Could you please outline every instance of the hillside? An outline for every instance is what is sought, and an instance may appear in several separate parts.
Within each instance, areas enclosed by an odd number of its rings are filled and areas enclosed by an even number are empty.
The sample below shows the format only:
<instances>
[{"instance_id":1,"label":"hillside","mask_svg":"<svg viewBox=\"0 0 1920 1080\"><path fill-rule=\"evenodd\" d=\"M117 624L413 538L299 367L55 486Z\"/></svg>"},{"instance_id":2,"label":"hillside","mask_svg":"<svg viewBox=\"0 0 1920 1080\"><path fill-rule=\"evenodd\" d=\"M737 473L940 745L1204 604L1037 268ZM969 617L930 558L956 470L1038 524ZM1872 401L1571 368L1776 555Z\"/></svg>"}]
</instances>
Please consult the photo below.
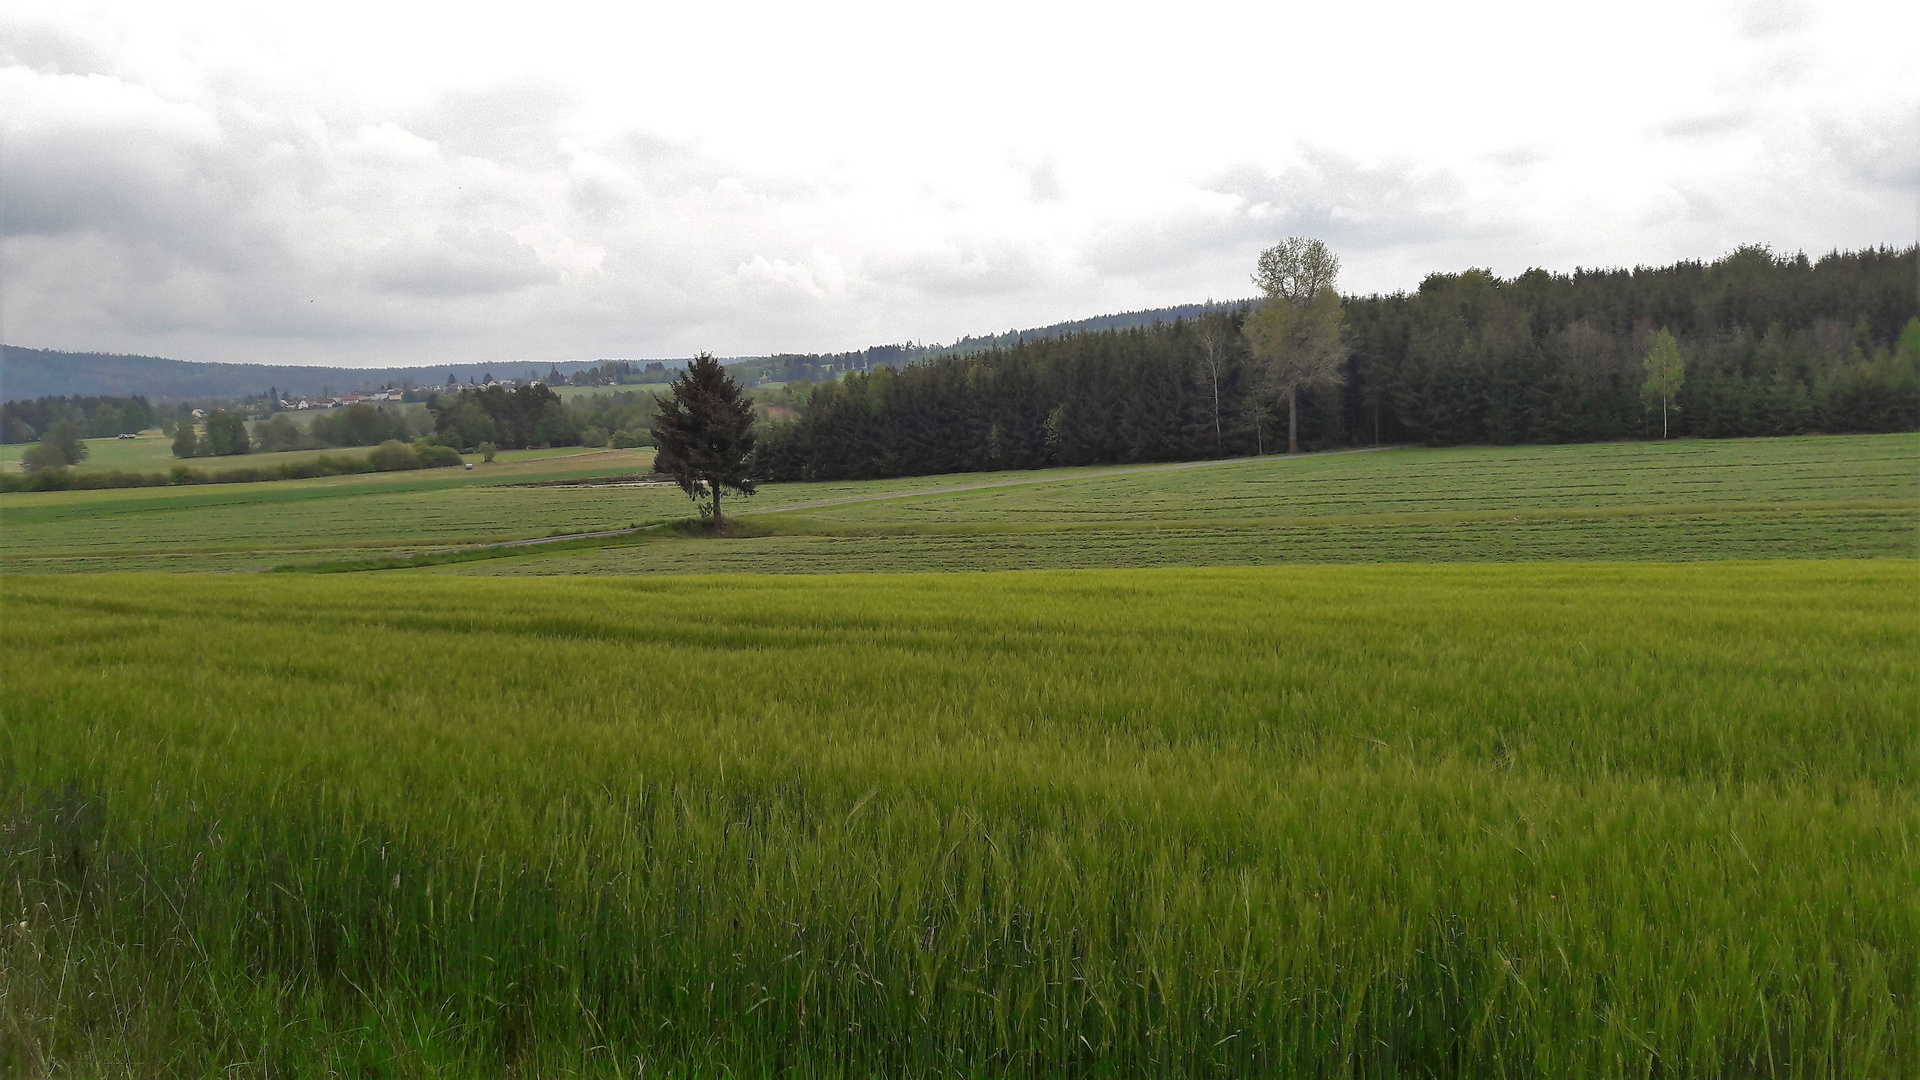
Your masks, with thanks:
<instances>
[{"instance_id":1,"label":"hillside","mask_svg":"<svg viewBox=\"0 0 1920 1080\"><path fill-rule=\"evenodd\" d=\"M604 364L603 360L550 363L521 362L378 368L212 363L149 356L49 350L0 345L0 399L12 401L51 396L141 396L168 401L247 397L277 389L282 396L345 392L394 382L435 385L454 377L466 381L492 374L505 378L558 371L567 375ZM1120 313L993 335L963 337L950 345L877 345L865 350L834 354L779 354L767 357L730 358L726 361L743 383L813 380L880 367L899 367L921 359L963 355L1080 332L1124 329L1197 316L1210 307L1202 303ZM669 369L682 361L667 360Z\"/></svg>"},{"instance_id":2,"label":"hillside","mask_svg":"<svg viewBox=\"0 0 1920 1080\"><path fill-rule=\"evenodd\" d=\"M502 378L523 377L530 371L543 375L556 366L563 374L593 366L593 362L450 365L423 367L359 368L196 362L149 356L62 351L0 346L0 396L9 401L68 395L135 397L174 400L242 397L265 394L276 388L281 395L315 396L329 391L344 392L390 383L440 384L455 376L463 380L482 379L490 372Z\"/></svg>"}]
</instances>

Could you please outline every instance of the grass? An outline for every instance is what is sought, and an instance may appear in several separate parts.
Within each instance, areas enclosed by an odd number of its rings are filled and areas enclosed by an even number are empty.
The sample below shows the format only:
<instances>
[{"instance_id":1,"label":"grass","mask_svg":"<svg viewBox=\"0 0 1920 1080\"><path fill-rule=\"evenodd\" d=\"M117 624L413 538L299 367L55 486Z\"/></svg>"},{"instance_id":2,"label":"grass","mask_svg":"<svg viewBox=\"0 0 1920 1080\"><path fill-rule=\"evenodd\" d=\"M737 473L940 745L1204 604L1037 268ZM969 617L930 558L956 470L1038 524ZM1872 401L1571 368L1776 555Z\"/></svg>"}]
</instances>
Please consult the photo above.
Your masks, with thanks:
<instances>
[{"instance_id":1,"label":"grass","mask_svg":"<svg viewBox=\"0 0 1920 1080\"><path fill-rule=\"evenodd\" d=\"M916 499L852 504L806 511L811 519L854 525L990 522L1014 524L1085 522L1234 520L1363 514L1619 508L1686 505L1749 506L1851 500L1920 500L1920 435L1895 435L1430 449L1391 449L1360 454L1251 459L1207 466L1089 479L1070 485L1028 484Z\"/></svg>"},{"instance_id":2,"label":"grass","mask_svg":"<svg viewBox=\"0 0 1920 1080\"><path fill-rule=\"evenodd\" d=\"M80 472L167 472L179 464L204 471L243 466L264 467L311 461L321 456L364 456L372 447L341 447L217 457L179 459L172 454L172 439L153 429L141 433L137 439L93 438L85 440L89 456L74 468ZM580 448L555 448L499 452L498 463L507 464L580 454ZM21 456L35 444L0 444L0 470L18 472Z\"/></svg>"},{"instance_id":3,"label":"grass","mask_svg":"<svg viewBox=\"0 0 1920 1080\"><path fill-rule=\"evenodd\" d=\"M1810 504L1789 509L1549 512L1482 514L1382 515L1377 519L1296 519L1206 527L1177 522L1063 529L927 527L898 532L838 532L808 521L793 533L775 532L720 541L651 533L628 542L593 541L549 549L502 551L438 571L472 575L541 575L695 573L897 573L931 569L982 571L1121 567L1236 566L1371 562L1504 562L1582 560L1682 561L1724 559L1909 557L1920 553L1914 533L1915 507L1903 503L1887 506ZM767 528L776 518L750 518L755 528Z\"/></svg>"},{"instance_id":4,"label":"grass","mask_svg":"<svg viewBox=\"0 0 1920 1080\"><path fill-rule=\"evenodd\" d=\"M267 569L299 556L392 554L417 547L497 542L635 520L634 516L684 514L689 504L678 492L659 489L518 487L511 485L643 471L650 467L651 451L531 452L465 470L434 470L252 484L18 494L0 498L0 561L8 570Z\"/></svg>"},{"instance_id":5,"label":"grass","mask_svg":"<svg viewBox=\"0 0 1920 1080\"><path fill-rule=\"evenodd\" d=\"M165 472L180 462L171 453L172 441L156 428L141 432L137 439L95 438L85 440L89 455L77 468L82 471L106 471ZM36 443L0 444L0 471L19 472L22 455Z\"/></svg>"},{"instance_id":6,"label":"grass","mask_svg":"<svg viewBox=\"0 0 1920 1080\"><path fill-rule=\"evenodd\" d=\"M1920 552L1920 436L1899 435L1368 452L1294 459L1268 458L1129 470L1102 468L767 486L753 499L729 499L730 511L754 522L753 537L718 543L575 546L563 557L530 550L463 565L467 573L636 573L727 570L797 571L1252 564L1328 561L1872 557ZM200 489L25 494L0 497L0 565L9 570L252 569L347 559L390 560L405 552L685 519L692 506L673 488L514 488L513 483L644 469L646 451L597 451L501 464L438 477L346 478Z\"/></svg>"},{"instance_id":7,"label":"grass","mask_svg":"<svg viewBox=\"0 0 1920 1080\"><path fill-rule=\"evenodd\" d=\"M1905 1077L1920 1067L1920 621L1915 563L1895 561L1384 567L458 582L419 577L8 577L1 670L8 688L0 734L0 915L13 924L0 947L0 1070L32 1075L465 1075Z\"/></svg>"},{"instance_id":8,"label":"grass","mask_svg":"<svg viewBox=\"0 0 1920 1080\"><path fill-rule=\"evenodd\" d=\"M750 511L759 535L721 544L670 538L466 564L462 574L620 574L674 572L896 572L930 569L982 570L1396 561L1664 560L1915 556L1920 550L1920 438L1901 436L1438 450L1396 450L1289 460L1269 458L1118 473L1102 469L875 482L845 495L818 485L768 488ZM911 491L991 484L924 496Z\"/></svg>"}]
</instances>

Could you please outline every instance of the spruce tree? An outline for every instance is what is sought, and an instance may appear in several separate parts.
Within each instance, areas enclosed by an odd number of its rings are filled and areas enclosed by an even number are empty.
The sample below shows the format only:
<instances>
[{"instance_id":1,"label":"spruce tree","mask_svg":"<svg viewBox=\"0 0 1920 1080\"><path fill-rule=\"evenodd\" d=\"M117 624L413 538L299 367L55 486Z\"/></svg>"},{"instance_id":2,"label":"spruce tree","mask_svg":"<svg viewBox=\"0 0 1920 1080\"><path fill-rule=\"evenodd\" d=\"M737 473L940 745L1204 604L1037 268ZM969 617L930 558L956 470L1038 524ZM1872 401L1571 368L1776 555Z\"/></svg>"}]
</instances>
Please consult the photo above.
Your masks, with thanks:
<instances>
[{"instance_id":1,"label":"spruce tree","mask_svg":"<svg viewBox=\"0 0 1920 1080\"><path fill-rule=\"evenodd\" d=\"M693 360L669 386L670 394L659 398L651 431L657 449L654 471L672 477L706 515L709 511L703 500L711 499L710 511L716 532L722 531L721 490L727 487L750 497L756 487L750 473L755 443L751 403L718 360L705 352Z\"/></svg>"}]
</instances>

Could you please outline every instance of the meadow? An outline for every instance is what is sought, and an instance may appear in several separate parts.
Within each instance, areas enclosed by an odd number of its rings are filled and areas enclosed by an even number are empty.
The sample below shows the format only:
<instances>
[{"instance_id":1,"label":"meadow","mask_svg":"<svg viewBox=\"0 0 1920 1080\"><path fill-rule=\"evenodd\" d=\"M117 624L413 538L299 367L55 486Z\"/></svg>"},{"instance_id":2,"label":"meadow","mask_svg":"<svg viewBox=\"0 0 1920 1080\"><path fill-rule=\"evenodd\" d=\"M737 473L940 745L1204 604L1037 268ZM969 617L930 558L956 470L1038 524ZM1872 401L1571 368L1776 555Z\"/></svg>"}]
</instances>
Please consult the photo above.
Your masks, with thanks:
<instances>
[{"instance_id":1,"label":"meadow","mask_svg":"<svg viewBox=\"0 0 1920 1080\"><path fill-rule=\"evenodd\" d=\"M503 453L494 464L478 464L472 471L436 470L227 485L10 494L0 497L0 566L10 571L57 572L116 570L261 570L296 560L520 539L554 532L630 523L687 512L691 504L675 489L522 486L608 476L633 476L651 468L651 450L576 450Z\"/></svg>"},{"instance_id":2,"label":"meadow","mask_svg":"<svg viewBox=\"0 0 1920 1080\"><path fill-rule=\"evenodd\" d=\"M752 499L730 498L738 534L719 542L690 539L667 530L556 552L522 548L451 572L554 575L740 571L795 572L1408 561L1878 557L1920 554L1920 436L1892 435L1457 449L1394 449L1298 458L1274 457L1127 469L1095 468L766 486ZM348 477L202 488L0 495L0 566L9 571L272 569L678 521L692 517L692 505L673 487L524 487L535 482L635 474L651 462L648 451L571 451L444 476Z\"/></svg>"},{"instance_id":3,"label":"meadow","mask_svg":"<svg viewBox=\"0 0 1920 1080\"><path fill-rule=\"evenodd\" d=\"M274 467L282 464L310 462L322 456L364 456L372 447L329 447L316 449L250 453L243 455L182 459L172 453L172 440L157 429L149 429L133 439L93 438L85 440L89 455L73 469L85 473L118 471L144 473L164 473L179 465L210 471L241 467ZM497 461L504 464L538 460L577 453L573 448L500 451ZM0 471L18 472L21 456L35 444L0 444Z\"/></svg>"},{"instance_id":4,"label":"meadow","mask_svg":"<svg viewBox=\"0 0 1920 1080\"><path fill-rule=\"evenodd\" d=\"M0 1069L17 1075L1196 1076L1905 1077L1920 1069L1920 631L1912 560L1403 566L852 576L447 581L412 576L13 576L6 583L6 723L0 731Z\"/></svg>"}]
</instances>

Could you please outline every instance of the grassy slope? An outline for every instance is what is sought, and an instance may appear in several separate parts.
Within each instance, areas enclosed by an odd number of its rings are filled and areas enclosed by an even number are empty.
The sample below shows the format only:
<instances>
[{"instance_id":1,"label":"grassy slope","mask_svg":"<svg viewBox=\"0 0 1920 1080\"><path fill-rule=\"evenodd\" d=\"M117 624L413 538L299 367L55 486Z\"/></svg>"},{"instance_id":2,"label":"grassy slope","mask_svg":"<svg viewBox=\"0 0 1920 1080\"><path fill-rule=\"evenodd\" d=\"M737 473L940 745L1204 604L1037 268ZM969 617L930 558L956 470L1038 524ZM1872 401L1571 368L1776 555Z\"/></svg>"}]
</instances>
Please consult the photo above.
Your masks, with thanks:
<instances>
[{"instance_id":1,"label":"grassy slope","mask_svg":"<svg viewBox=\"0 0 1920 1080\"><path fill-rule=\"evenodd\" d=\"M432 470L252 484L16 494L0 497L0 561L11 571L265 568L314 553L350 554L520 538L685 513L688 503L678 492L655 489L575 489L502 486L538 481L645 471L651 463L651 450L525 451L471 470Z\"/></svg>"},{"instance_id":2,"label":"grassy slope","mask_svg":"<svg viewBox=\"0 0 1920 1080\"><path fill-rule=\"evenodd\" d=\"M1439 449L1395 449L1356 454L1238 461L1197 470L1171 470L1083 481L1064 488L1045 485L1006 487L921 499L855 504L806 511L811 519L852 524L980 522L1033 523L1285 518L1391 513L1754 504L1920 498L1920 435L1891 435Z\"/></svg>"},{"instance_id":3,"label":"grassy slope","mask_svg":"<svg viewBox=\"0 0 1920 1080\"><path fill-rule=\"evenodd\" d=\"M142 433L138 439L96 438L85 440L89 456L74 468L80 472L111 472L164 473L179 465L207 472L238 467L269 467L281 464L311 461L323 455L335 457L367 455L372 447L340 447L204 458L180 459L172 454L172 440L154 429ZM581 451L571 448L546 450L502 451L498 460L503 463L570 455ZM15 472L22 454L36 444L0 444L0 470Z\"/></svg>"},{"instance_id":4,"label":"grassy slope","mask_svg":"<svg viewBox=\"0 0 1920 1080\"><path fill-rule=\"evenodd\" d=\"M0 998L0 1071L201 1075L240 1060L273 1075L552 1072L807 1072L906 1075L962 1066L987 1074L1582 1076L1912 1076L1919 1059L1920 634L1911 561L1673 566L1342 567L952 576L448 582L417 578L11 578L4 630L0 861L12 930Z\"/></svg>"},{"instance_id":5,"label":"grassy slope","mask_svg":"<svg viewBox=\"0 0 1920 1080\"><path fill-rule=\"evenodd\" d=\"M1270 458L1128 472L1097 468L765 487L753 500L730 499L753 535L723 542L672 540L462 564L461 573L624 573L740 570L779 572L1139 565L1238 565L1301 561L1880 556L1914 554L1920 511L1920 435L1900 435L1369 452L1298 459ZM674 489L549 489L499 484L641 468L647 451L599 451L486 467L467 473L300 481L219 488L29 494L0 497L0 561L10 570L189 569L262 568L307 560L489 542L686 518L691 504ZM984 484L1009 486L785 510L806 504Z\"/></svg>"},{"instance_id":6,"label":"grassy slope","mask_svg":"<svg viewBox=\"0 0 1920 1080\"><path fill-rule=\"evenodd\" d=\"M1293 562L1848 557L1920 554L1920 436L1890 436L1384 451L1289 460L1273 458L1115 475L1109 470L1074 470L1051 482L783 511L774 508L834 498L830 493L771 487L754 502L753 526L774 533L728 541L667 540L469 564L443 571L467 574L635 573L705 571L810 572L1181 565L1254 565ZM1052 478L1049 474L922 478L921 488ZM915 490L889 480L885 490Z\"/></svg>"}]
</instances>

